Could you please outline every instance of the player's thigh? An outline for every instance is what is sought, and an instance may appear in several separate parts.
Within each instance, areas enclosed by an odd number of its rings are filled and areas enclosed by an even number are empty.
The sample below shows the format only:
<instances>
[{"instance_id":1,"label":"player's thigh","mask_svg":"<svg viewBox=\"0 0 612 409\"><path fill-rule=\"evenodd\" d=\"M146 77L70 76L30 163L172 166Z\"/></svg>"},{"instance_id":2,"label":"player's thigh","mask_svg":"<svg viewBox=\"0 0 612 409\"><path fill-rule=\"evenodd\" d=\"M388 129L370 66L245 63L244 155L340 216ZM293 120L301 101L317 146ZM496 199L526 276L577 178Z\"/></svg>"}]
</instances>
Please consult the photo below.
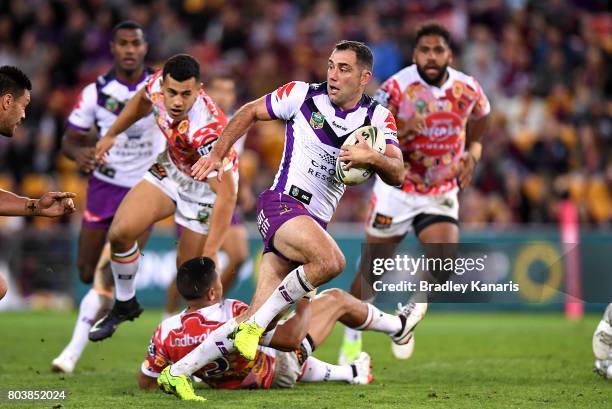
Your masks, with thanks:
<instances>
[{"instance_id":1,"label":"player's thigh","mask_svg":"<svg viewBox=\"0 0 612 409\"><path fill-rule=\"evenodd\" d=\"M441 243L439 244L450 243L458 243L460 234L458 225L456 223L449 221L438 221L423 228L418 234L418 239L424 244Z\"/></svg>"},{"instance_id":2,"label":"player's thigh","mask_svg":"<svg viewBox=\"0 0 612 409\"><path fill-rule=\"evenodd\" d=\"M94 228L86 226L82 226L79 236L78 246L77 265L81 280L86 283L91 283L94 277L97 264L105 244L107 235L107 229L101 228Z\"/></svg>"},{"instance_id":3,"label":"player's thigh","mask_svg":"<svg viewBox=\"0 0 612 409\"><path fill-rule=\"evenodd\" d=\"M177 268L183 263L193 258L202 256L203 251L207 236L203 234L195 232L192 230L183 226L183 229L177 247Z\"/></svg>"},{"instance_id":4,"label":"player's thigh","mask_svg":"<svg viewBox=\"0 0 612 409\"><path fill-rule=\"evenodd\" d=\"M227 232L221 248L228 256L232 261L236 263L244 261L248 256L248 234L246 228L241 224L230 227Z\"/></svg>"},{"instance_id":5,"label":"player's thigh","mask_svg":"<svg viewBox=\"0 0 612 409\"><path fill-rule=\"evenodd\" d=\"M109 234L109 238L111 245L119 243L123 244L137 240L152 224L173 214L176 208L175 204L166 193L156 186L146 180L143 180L131 189L121 203L116 213L111 226Z\"/></svg>"},{"instance_id":6,"label":"player's thigh","mask_svg":"<svg viewBox=\"0 0 612 409\"><path fill-rule=\"evenodd\" d=\"M342 265L344 262L344 258L337 244L329 234L311 217L305 215L301 215L284 222L275 233L273 240L274 247L282 254L289 259L302 264L318 261L333 262L337 262L336 258L341 258Z\"/></svg>"}]
</instances>

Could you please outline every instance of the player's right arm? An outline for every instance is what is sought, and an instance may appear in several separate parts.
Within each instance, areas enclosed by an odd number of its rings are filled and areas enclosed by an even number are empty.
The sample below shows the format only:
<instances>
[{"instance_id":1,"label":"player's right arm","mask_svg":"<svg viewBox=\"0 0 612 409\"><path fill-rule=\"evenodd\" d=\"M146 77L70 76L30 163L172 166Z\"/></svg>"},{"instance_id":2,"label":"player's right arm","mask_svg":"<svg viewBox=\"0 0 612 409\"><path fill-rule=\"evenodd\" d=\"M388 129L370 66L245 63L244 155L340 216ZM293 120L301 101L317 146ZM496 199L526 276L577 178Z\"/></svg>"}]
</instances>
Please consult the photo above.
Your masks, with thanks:
<instances>
[{"instance_id":1,"label":"player's right arm","mask_svg":"<svg viewBox=\"0 0 612 409\"><path fill-rule=\"evenodd\" d=\"M140 119L148 115L152 109L152 102L146 95L146 87L143 87L131 98L113 124L104 136L100 139L96 145L96 160L100 162L104 162L104 158L106 154L113 146L118 135L126 130L133 124Z\"/></svg>"},{"instance_id":2,"label":"player's right arm","mask_svg":"<svg viewBox=\"0 0 612 409\"><path fill-rule=\"evenodd\" d=\"M87 134L94 125L95 121L97 98L97 91L95 83L87 85L82 91L77 103L69 115L66 131L62 141L62 152L70 159L76 162L80 170L86 173L90 173L96 166L95 158L94 154L96 149L92 146L86 146L85 142Z\"/></svg>"},{"instance_id":3,"label":"player's right arm","mask_svg":"<svg viewBox=\"0 0 612 409\"><path fill-rule=\"evenodd\" d=\"M75 210L74 204L72 200L76 195L70 192L50 192L46 193L39 199L33 199L19 196L11 192L0 189L0 216L38 216L55 217L71 213Z\"/></svg>"},{"instance_id":4,"label":"player's right arm","mask_svg":"<svg viewBox=\"0 0 612 409\"><path fill-rule=\"evenodd\" d=\"M398 117L399 107L402 95L401 87L395 76L392 76L384 82L373 98L389 110L397 120L398 134L398 139L402 140L402 139L415 134L422 133L425 129L425 124L424 117L416 112L411 118L405 119L399 119Z\"/></svg>"},{"instance_id":5,"label":"player's right arm","mask_svg":"<svg viewBox=\"0 0 612 409\"><path fill-rule=\"evenodd\" d=\"M255 122L279 119L288 120L293 117L301 105L309 89L309 84L295 81L284 85L276 90L256 100L249 102L239 109L225 128L209 155L201 158L192 166L192 176L198 180L204 180L210 172L217 170L219 180L223 172L222 165L222 160L232 146L241 136L245 135L247 131Z\"/></svg>"},{"instance_id":6,"label":"player's right arm","mask_svg":"<svg viewBox=\"0 0 612 409\"><path fill-rule=\"evenodd\" d=\"M164 368L171 363L165 350L161 337L162 325L159 324L150 341L145 360L142 362L138 378L139 389L152 389L157 388L157 379Z\"/></svg>"}]
</instances>

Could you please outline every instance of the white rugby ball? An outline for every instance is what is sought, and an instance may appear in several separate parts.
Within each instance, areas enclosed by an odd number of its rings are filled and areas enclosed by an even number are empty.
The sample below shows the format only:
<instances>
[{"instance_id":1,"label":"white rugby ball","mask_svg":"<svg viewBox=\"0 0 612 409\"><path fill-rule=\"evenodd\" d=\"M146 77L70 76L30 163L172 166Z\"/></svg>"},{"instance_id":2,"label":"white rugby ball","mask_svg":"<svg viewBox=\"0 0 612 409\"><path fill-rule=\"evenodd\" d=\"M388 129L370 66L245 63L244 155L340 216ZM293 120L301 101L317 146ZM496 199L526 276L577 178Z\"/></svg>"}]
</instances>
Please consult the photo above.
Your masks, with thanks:
<instances>
[{"instance_id":1,"label":"white rugby ball","mask_svg":"<svg viewBox=\"0 0 612 409\"><path fill-rule=\"evenodd\" d=\"M359 128L349 135L343 144L343 147L357 144L358 142L357 136L359 135L376 151L381 154L384 154L386 147L386 142L383 134L379 132L378 128L371 125L370 125ZM336 164L336 174L340 181L347 185L355 185L363 183L371 177L374 172L369 166L355 166L348 170L343 170L341 166L346 163L337 159Z\"/></svg>"}]
</instances>

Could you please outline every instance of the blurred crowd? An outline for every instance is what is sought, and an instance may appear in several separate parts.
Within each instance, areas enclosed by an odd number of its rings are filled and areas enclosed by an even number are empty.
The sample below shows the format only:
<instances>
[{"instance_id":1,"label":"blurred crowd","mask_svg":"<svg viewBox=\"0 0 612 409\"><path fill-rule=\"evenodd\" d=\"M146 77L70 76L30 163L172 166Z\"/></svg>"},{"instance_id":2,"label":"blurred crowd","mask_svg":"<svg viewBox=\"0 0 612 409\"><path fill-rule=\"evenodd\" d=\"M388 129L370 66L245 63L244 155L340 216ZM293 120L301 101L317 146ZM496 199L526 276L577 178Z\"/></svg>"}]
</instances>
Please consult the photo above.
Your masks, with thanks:
<instances>
[{"instance_id":1,"label":"blurred crowd","mask_svg":"<svg viewBox=\"0 0 612 409\"><path fill-rule=\"evenodd\" d=\"M0 65L17 65L31 77L34 87L27 120L12 139L0 138L0 186L31 195L50 187L84 193L84 176L59 152L66 119L81 88L111 67L109 44L112 26L122 19L132 19L143 25L149 45L148 64L160 66L168 56L187 51L199 59L205 79L220 72L236 77L241 103L260 96L290 80L325 81L326 60L334 43L343 38L365 41L373 50L375 57L373 91L380 82L411 62L413 38L420 23L434 19L446 26L453 36L454 66L477 78L492 102L491 126L484 139L484 153L471 188L462 193L461 219L467 226L485 223L500 227L516 223L545 223L557 221L560 200L571 199L578 207L581 222L594 226L609 226L612 221L612 105L611 92L612 16L605 8L605 1L529 1L525 0L425 1L380 0L376 1L159 0L155 1L101 0L33 0L0 1ZM283 125L277 122L262 123L249 133L245 169L254 174L254 193L269 187L283 148ZM336 217L336 221L361 221L365 217L369 198L368 186L349 189Z\"/></svg>"}]
</instances>

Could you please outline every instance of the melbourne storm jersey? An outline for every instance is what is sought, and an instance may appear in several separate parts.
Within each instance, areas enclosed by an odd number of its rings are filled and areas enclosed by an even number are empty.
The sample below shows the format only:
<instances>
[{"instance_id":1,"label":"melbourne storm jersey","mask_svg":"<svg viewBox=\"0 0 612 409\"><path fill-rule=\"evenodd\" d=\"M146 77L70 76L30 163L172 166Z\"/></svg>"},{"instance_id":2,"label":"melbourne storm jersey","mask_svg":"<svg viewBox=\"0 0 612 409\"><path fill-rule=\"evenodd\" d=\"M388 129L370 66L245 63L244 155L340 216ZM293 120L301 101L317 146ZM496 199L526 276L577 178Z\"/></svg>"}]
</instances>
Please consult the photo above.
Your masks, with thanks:
<instances>
[{"instance_id":1,"label":"melbourne storm jersey","mask_svg":"<svg viewBox=\"0 0 612 409\"><path fill-rule=\"evenodd\" d=\"M397 130L394 118L390 111L365 94L355 107L346 111L342 111L332 103L327 93L327 83L311 84L301 82L291 82L279 88L266 96L266 104L269 115L274 119L281 119L286 122L285 143L283 157L271 190L289 195L302 202L311 214L329 223L346 186L339 180L335 173L336 162L342 145L348 136L355 130L363 126L370 125L376 126L385 136L387 144L397 145Z\"/></svg>"},{"instance_id":2,"label":"melbourne storm jersey","mask_svg":"<svg viewBox=\"0 0 612 409\"><path fill-rule=\"evenodd\" d=\"M151 340L146 358L141 367L142 374L156 378L166 366L178 361L202 343L211 332L231 319L237 316L248 308L246 304L238 300L226 299L219 303L192 312L178 314L163 321L157 328ZM220 358L206 365L194 374L199 377L210 386L214 388L234 389L239 388L251 388L266 389L270 387L274 375L276 351L270 348L260 346L254 361L246 360L236 351Z\"/></svg>"},{"instance_id":3,"label":"melbourne storm jersey","mask_svg":"<svg viewBox=\"0 0 612 409\"><path fill-rule=\"evenodd\" d=\"M165 148L165 141L161 132L155 124L152 114L134 123L124 132L118 135L115 143L108 153L106 164L98 166L94 171L95 177L109 183L124 187L132 187L139 181L150 166L154 163L157 156ZM131 97L145 85L152 71L146 69L139 81L135 84L126 84L117 79L113 70L109 72L84 88L75 107L68 118L68 126L83 132L88 132L94 125L98 130L100 138L105 135Z\"/></svg>"},{"instance_id":4,"label":"melbourne storm jersey","mask_svg":"<svg viewBox=\"0 0 612 409\"><path fill-rule=\"evenodd\" d=\"M400 128L405 121L418 114L423 116L425 123L425 129L423 133L402 138L400 145L403 153L406 170L406 177L402 189L407 192L415 192L423 194L442 194L457 187L456 179L459 169L459 160L464 151L466 136L466 125L468 120L482 117L490 113L490 105L486 96L474 78L452 68L448 67L448 78L440 88L427 84L420 76L415 64L403 69L388 79L375 96L376 100L394 111Z\"/></svg>"}]
</instances>

